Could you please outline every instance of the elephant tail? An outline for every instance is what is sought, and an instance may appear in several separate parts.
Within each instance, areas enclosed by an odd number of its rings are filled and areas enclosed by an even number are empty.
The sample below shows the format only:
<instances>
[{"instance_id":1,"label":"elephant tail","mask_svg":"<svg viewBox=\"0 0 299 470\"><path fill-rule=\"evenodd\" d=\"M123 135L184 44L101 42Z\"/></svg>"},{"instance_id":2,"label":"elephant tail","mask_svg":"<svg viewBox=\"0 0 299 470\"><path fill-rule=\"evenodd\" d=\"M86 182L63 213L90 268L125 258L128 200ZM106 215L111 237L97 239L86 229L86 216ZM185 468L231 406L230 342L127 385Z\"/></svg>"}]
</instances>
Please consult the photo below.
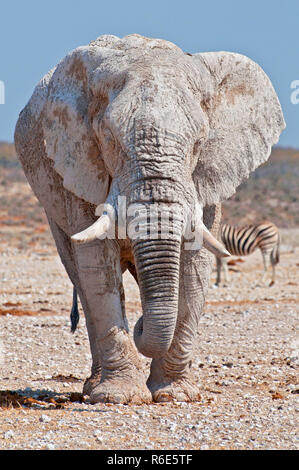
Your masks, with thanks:
<instances>
[{"instance_id":1,"label":"elephant tail","mask_svg":"<svg viewBox=\"0 0 299 470\"><path fill-rule=\"evenodd\" d=\"M75 287L73 287L73 300L72 307L70 315L71 325L71 331L73 334L76 330L79 320L78 300L77 297L77 291Z\"/></svg>"}]
</instances>

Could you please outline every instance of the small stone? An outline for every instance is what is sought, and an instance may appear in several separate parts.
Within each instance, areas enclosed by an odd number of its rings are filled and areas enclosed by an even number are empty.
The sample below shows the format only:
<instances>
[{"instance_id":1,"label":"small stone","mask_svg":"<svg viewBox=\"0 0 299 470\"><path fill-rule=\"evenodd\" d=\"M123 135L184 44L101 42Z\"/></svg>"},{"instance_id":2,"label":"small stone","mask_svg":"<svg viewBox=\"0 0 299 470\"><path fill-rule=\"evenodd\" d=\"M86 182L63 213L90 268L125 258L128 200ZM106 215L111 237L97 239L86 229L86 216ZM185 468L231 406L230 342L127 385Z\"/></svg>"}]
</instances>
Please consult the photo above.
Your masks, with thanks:
<instances>
[{"instance_id":1,"label":"small stone","mask_svg":"<svg viewBox=\"0 0 299 470\"><path fill-rule=\"evenodd\" d=\"M4 433L4 439L9 439L13 437L14 437L14 432L11 430L10 430Z\"/></svg>"},{"instance_id":2,"label":"small stone","mask_svg":"<svg viewBox=\"0 0 299 470\"><path fill-rule=\"evenodd\" d=\"M231 362L226 362L228 363L224 363L223 366L223 367L232 368L233 367L233 363Z\"/></svg>"},{"instance_id":3,"label":"small stone","mask_svg":"<svg viewBox=\"0 0 299 470\"><path fill-rule=\"evenodd\" d=\"M97 442L102 443L103 443L103 437L101 431L97 430L94 432L94 436Z\"/></svg>"},{"instance_id":4,"label":"small stone","mask_svg":"<svg viewBox=\"0 0 299 470\"><path fill-rule=\"evenodd\" d=\"M55 450L55 445L51 443L47 443L45 447L47 448L45 449L51 450Z\"/></svg>"},{"instance_id":5,"label":"small stone","mask_svg":"<svg viewBox=\"0 0 299 470\"><path fill-rule=\"evenodd\" d=\"M278 392L276 392L272 394L272 399L274 400L278 399L282 399L284 398L282 394Z\"/></svg>"},{"instance_id":6,"label":"small stone","mask_svg":"<svg viewBox=\"0 0 299 470\"><path fill-rule=\"evenodd\" d=\"M51 421L51 418L47 415L44 414L40 416L39 421L42 422L47 423Z\"/></svg>"}]
</instances>

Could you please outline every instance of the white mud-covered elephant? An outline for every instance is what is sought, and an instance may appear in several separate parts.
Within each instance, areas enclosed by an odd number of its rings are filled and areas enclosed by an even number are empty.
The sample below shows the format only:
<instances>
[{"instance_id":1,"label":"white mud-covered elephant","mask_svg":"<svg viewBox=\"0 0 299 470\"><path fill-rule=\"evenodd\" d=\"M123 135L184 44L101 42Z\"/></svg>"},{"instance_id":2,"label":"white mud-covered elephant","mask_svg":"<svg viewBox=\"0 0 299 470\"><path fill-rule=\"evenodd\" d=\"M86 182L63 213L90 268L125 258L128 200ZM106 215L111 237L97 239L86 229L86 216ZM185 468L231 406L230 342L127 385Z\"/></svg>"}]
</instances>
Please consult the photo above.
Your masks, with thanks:
<instances>
[{"instance_id":1,"label":"white mud-covered elephant","mask_svg":"<svg viewBox=\"0 0 299 470\"><path fill-rule=\"evenodd\" d=\"M215 239L220 219L220 202L234 193L237 186L259 165L265 162L285 125L279 101L269 79L258 65L246 57L235 53L219 52L188 54L166 40L152 39L133 34L122 38L106 35L71 52L39 82L27 106L20 114L15 133L16 149L29 182L46 212L59 254L69 276L78 293L84 310L92 355L91 377L85 382L84 393L89 394L92 403L105 402L119 403L199 399L199 387L190 378L190 366L213 261L211 251L221 256L228 254ZM122 273L129 268L139 284L143 314L134 329L134 344L130 339L125 312ZM186 249L186 220L191 221L191 235L203 232L203 249ZM146 227L151 224L148 214L154 205L158 220L156 236L138 237L138 227ZM148 379L142 367L138 351L152 360ZM127 224L111 236L111 229L120 217L128 214ZM166 237L161 235L160 217L168 218L171 229ZM136 218L139 224L129 237L128 225ZM106 202L101 218L95 209Z\"/></svg>"}]
</instances>

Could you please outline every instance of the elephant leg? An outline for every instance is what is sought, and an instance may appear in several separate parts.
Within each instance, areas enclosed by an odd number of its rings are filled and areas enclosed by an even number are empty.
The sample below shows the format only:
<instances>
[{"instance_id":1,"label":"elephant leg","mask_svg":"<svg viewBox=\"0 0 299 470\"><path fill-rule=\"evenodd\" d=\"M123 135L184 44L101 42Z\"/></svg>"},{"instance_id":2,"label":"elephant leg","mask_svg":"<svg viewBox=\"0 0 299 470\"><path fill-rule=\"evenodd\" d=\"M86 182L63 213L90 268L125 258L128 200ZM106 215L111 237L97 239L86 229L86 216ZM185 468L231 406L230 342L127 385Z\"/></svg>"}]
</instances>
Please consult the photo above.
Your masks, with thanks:
<instances>
[{"instance_id":1,"label":"elephant leg","mask_svg":"<svg viewBox=\"0 0 299 470\"><path fill-rule=\"evenodd\" d=\"M113 240L101 240L82 245L73 244L80 284L86 300L87 308L87 315L92 323L95 332L97 349L100 357L101 371L101 380L92 387L90 397L91 403L103 402L118 403L137 403L148 402L152 399L145 383L145 377L141 361L135 347L128 334L128 326L125 316L121 266L120 261L120 251L118 243Z\"/></svg>"},{"instance_id":2,"label":"elephant leg","mask_svg":"<svg viewBox=\"0 0 299 470\"><path fill-rule=\"evenodd\" d=\"M197 336L199 319L203 309L212 269L213 255L203 248L200 252L183 251L181 258L181 272L178 315L176 329L172 343L168 351L164 357L152 361L150 374L147 384L152 394L154 401L163 402L176 400L181 401L196 401L200 400L199 386L190 378L190 369ZM213 206L203 214L206 219L205 223L211 231L215 233L217 231L221 215L220 206Z\"/></svg>"},{"instance_id":3,"label":"elephant leg","mask_svg":"<svg viewBox=\"0 0 299 470\"><path fill-rule=\"evenodd\" d=\"M83 395L90 395L92 389L96 384L100 382L101 374L100 358L96 343L96 333L94 325L92 321L91 316L88 312L88 307L80 281L78 274L75 258L72 245L70 239L51 217L47 214L48 220L52 234L56 243L57 249L63 264L71 281L78 292L85 315L87 329L92 357L91 375L86 380L83 387Z\"/></svg>"}]
</instances>

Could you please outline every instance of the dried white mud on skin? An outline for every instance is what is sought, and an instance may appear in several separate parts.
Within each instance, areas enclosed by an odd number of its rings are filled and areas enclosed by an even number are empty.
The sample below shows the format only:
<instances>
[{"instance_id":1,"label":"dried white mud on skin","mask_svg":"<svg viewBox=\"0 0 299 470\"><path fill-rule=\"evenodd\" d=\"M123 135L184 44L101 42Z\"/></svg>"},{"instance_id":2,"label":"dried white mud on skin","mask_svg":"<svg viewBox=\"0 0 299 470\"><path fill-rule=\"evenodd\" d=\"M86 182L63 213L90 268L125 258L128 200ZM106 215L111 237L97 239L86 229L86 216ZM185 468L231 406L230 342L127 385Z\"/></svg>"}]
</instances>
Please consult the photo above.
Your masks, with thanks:
<instances>
[{"instance_id":1,"label":"dried white mud on skin","mask_svg":"<svg viewBox=\"0 0 299 470\"><path fill-rule=\"evenodd\" d=\"M0 337L4 354L4 363L0 361L0 391L10 390L32 399L30 409L26 403L19 408L0 407L0 449L260 449L297 449L296 422L299 410L298 397L298 342L295 337L298 326L298 253L283 252L277 271L277 284L271 288L252 287L262 269L261 258L259 252L234 267L242 272L231 272L232 282L229 288L210 289L205 312L200 321L200 328L191 377L199 385L202 401L197 403L167 403L143 405L127 405L89 404L87 398L80 404L80 395L72 396L76 401L70 401L71 394L82 392L84 381L90 374L90 353L84 319L81 315L78 331L73 336L70 332L69 313L72 295L70 284L51 242L33 248L2 244L0 257L1 285L1 310L36 311L36 316L0 315ZM127 314L131 331L140 314L139 294L133 278L127 273L125 279ZM144 365L149 371L149 360L142 358ZM41 397L54 400L42 402ZM61 400L63 408L55 407Z\"/></svg>"}]
</instances>

